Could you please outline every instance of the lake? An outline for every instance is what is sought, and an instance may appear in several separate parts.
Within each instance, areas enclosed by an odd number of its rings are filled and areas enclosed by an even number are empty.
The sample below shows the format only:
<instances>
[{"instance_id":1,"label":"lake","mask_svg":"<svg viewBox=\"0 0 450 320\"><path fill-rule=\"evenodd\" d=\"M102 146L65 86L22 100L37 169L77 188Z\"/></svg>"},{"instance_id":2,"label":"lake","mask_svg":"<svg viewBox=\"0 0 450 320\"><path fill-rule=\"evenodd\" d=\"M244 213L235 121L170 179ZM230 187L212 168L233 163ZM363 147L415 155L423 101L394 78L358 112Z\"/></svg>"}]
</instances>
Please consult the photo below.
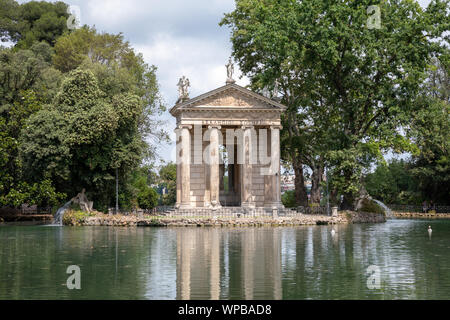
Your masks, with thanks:
<instances>
[{"instance_id":1,"label":"lake","mask_svg":"<svg viewBox=\"0 0 450 320\"><path fill-rule=\"evenodd\" d=\"M381 224L337 225L335 235L331 233L332 226L241 228L176 227L171 228L18 226L0 225L0 299L450 299L450 220L419 220L393 219ZM65 272L70 265L80 266L81 289L67 289L67 279L72 275ZM428 224L432 226L433 232L431 238L427 231Z\"/></svg>"}]
</instances>

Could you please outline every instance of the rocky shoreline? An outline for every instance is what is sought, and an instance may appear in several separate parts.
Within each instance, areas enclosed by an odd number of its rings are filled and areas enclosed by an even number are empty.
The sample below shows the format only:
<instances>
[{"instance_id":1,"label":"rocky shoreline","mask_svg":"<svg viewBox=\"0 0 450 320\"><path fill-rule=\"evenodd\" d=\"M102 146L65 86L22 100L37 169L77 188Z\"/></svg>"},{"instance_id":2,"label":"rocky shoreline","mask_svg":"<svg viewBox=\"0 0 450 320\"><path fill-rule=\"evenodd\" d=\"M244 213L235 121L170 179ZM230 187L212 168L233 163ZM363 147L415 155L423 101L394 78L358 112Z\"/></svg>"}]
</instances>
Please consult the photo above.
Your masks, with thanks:
<instances>
[{"instance_id":1,"label":"rocky shoreline","mask_svg":"<svg viewBox=\"0 0 450 320\"><path fill-rule=\"evenodd\" d=\"M428 213L410 212L392 212L393 215L397 218L418 218L422 219L439 218L445 218L450 219L450 213Z\"/></svg>"},{"instance_id":2,"label":"rocky shoreline","mask_svg":"<svg viewBox=\"0 0 450 320\"><path fill-rule=\"evenodd\" d=\"M176 227L185 226L223 227L258 226L287 226L310 225L344 224L353 223L378 223L385 222L386 218L383 214L373 213L362 213L346 211L340 213L336 216L314 215L299 214L295 216L287 217L224 217L181 217L147 216L141 217L129 215L111 215L99 213L81 218L73 219L69 213L64 219L64 225L81 226L118 226L141 227L167 227L172 226Z\"/></svg>"}]
</instances>

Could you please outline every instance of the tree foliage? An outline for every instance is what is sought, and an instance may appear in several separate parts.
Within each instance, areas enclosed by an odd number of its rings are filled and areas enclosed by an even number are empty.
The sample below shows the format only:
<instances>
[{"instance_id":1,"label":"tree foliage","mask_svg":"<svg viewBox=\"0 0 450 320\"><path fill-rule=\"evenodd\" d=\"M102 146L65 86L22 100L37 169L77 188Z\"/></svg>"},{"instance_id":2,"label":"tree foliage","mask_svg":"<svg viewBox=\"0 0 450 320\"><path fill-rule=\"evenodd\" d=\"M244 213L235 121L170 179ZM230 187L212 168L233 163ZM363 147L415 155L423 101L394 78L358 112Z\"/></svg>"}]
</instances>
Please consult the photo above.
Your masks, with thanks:
<instances>
[{"instance_id":1,"label":"tree foliage","mask_svg":"<svg viewBox=\"0 0 450 320\"><path fill-rule=\"evenodd\" d=\"M176 201L176 164L170 162L160 168L159 173L161 184L167 191L167 194L162 195L161 202L162 205L174 205Z\"/></svg>"},{"instance_id":2,"label":"tree foliage","mask_svg":"<svg viewBox=\"0 0 450 320\"><path fill-rule=\"evenodd\" d=\"M125 93L131 93L139 97L142 108L138 121L139 130L141 134L155 142L168 141L168 135L162 128L163 122L157 120L157 116L166 110L162 102L156 77L156 67L145 63L142 54L136 54L121 33L117 34L99 33L93 28L85 26L59 38L55 45L55 54L53 58L54 66L62 72L68 72L77 68L92 71L97 79L99 88L109 97ZM155 145L148 145L146 156L150 159L155 157Z\"/></svg>"},{"instance_id":3,"label":"tree foliage","mask_svg":"<svg viewBox=\"0 0 450 320\"><path fill-rule=\"evenodd\" d=\"M11 41L16 43L17 48L28 49L36 42L40 42L44 41L53 46L57 38L67 30L67 18L69 17L67 4L60 2L31 1L21 4L13 0L0 0L0 6L2 9L0 12L0 39L3 41Z\"/></svg>"},{"instance_id":4,"label":"tree foliage","mask_svg":"<svg viewBox=\"0 0 450 320\"><path fill-rule=\"evenodd\" d=\"M368 193L374 198L388 204L420 204L423 200L416 187L417 185L411 171L411 166L406 160L397 160L393 159L388 163L379 165L373 173L368 174L365 180L365 187Z\"/></svg>"},{"instance_id":5,"label":"tree foliage","mask_svg":"<svg viewBox=\"0 0 450 320\"><path fill-rule=\"evenodd\" d=\"M111 189L111 182L114 178L114 169L119 167L122 177L140 163L145 145L138 131L137 121L142 110L138 97L131 94L123 94L108 98L99 88L95 77L90 71L76 70L70 73L63 83L61 89L56 96L53 103L47 106L29 118L26 128L22 133L21 152L28 179L49 178L54 181L58 189L70 194L75 194L84 187L96 197L104 197L100 200L108 202L110 195L105 195L105 191Z\"/></svg>"},{"instance_id":6,"label":"tree foliage","mask_svg":"<svg viewBox=\"0 0 450 320\"><path fill-rule=\"evenodd\" d=\"M18 149L21 130L25 127L25 123L29 116L41 109L42 105L49 102L59 84L61 77L60 73L50 65L51 47L45 43L36 43L28 50L16 50L5 48L0 48L0 126L1 130L0 139L0 149L1 153L0 162L1 167L0 174L0 194L11 194L17 191L21 180L22 168ZM7 201L4 196L0 204L10 205L15 201Z\"/></svg>"},{"instance_id":7,"label":"tree foliage","mask_svg":"<svg viewBox=\"0 0 450 320\"><path fill-rule=\"evenodd\" d=\"M60 2L32 1L20 4L12 0L0 0L0 40L14 42L13 48L0 48L0 205L16 206L25 201L31 203L52 204L63 195L72 196L85 188L98 209L104 210L112 204L115 192L115 171L119 173L119 203L125 208L136 207L139 195L142 202L151 191L138 189L135 184L140 164L144 161L148 162L157 157L155 144L168 138L157 117L165 110L159 92L155 66L146 64L141 54L137 54L121 34L98 33L95 28L85 27L72 31L67 30L67 4Z\"/></svg>"},{"instance_id":8,"label":"tree foliage","mask_svg":"<svg viewBox=\"0 0 450 320\"><path fill-rule=\"evenodd\" d=\"M429 61L434 56L441 56L446 50L441 39L448 38L448 1L433 0L424 11L416 1L398 0L380 2L382 22L379 29L367 29L367 8L374 3L370 1L285 0L281 1L251 0L238 0L234 11L226 15L222 23L231 27L231 39L233 46L233 54L244 74L248 76L254 89L268 88L274 97L279 97L288 108L284 118L283 144L294 166L301 167L304 163L320 176L324 165L330 167L330 181L335 193L344 195L344 205L350 207L361 186L363 172L368 164L381 157L382 151L397 147L410 148L409 143L396 130L402 125L411 123L410 113L425 78Z\"/></svg>"}]
</instances>

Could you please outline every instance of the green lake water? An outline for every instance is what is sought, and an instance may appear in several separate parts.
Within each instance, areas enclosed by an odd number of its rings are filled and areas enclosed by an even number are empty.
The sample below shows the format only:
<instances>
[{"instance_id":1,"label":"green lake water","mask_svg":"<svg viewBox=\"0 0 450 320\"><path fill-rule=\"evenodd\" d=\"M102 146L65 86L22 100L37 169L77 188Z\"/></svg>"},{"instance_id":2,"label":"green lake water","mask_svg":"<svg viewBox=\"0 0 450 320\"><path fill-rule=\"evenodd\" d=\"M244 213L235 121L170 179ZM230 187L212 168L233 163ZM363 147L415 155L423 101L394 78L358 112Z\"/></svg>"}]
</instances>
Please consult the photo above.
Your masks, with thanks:
<instances>
[{"instance_id":1,"label":"green lake water","mask_svg":"<svg viewBox=\"0 0 450 320\"><path fill-rule=\"evenodd\" d=\"M394 219L382 224L334 225L337 232L333 237L330 226L281 227L267 228L183 228L69 227L41 226L0 226L0 299L450 299L450 220L416 220ZM81 289L68 289L66 283L69 276L66 272L69 265L79 265L81 274ZM372 265L379 270L380 288L369 289L367 283L371 274L366 271ZM433 232L431 238L427 231L428 224L432 226Z\"/></svg>"}]
</instances>

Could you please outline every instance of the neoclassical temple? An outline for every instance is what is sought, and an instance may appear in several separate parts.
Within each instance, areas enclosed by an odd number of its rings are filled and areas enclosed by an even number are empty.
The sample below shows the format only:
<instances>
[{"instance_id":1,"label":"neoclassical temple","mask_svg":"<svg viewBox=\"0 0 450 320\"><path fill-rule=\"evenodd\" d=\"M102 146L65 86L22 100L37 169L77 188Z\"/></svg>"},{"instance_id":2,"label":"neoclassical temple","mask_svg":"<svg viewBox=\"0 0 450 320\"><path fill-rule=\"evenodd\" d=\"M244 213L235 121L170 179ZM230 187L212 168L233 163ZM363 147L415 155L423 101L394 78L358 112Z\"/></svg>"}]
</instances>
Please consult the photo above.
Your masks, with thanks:
<instances>
[{"instance_id":1,"label":"neoclassical temple","mask_svg":"<svg viewBox=\"0 0 450 320\"><path fill-rule=\"evenodd\" d=\"M182 209L205 208L215 209L224 207L263 208L282 208L280 184L280 145L281 113L287 108L281 104L236 84L232 78L233 66L230 61L227 66L228 76L225 85L191 99L186 91L190 81L183 76L178 83L179 91L179 99L170 112L176 119L177 153L177 199L176 208Z\"/></svg>"}]
</instances>

